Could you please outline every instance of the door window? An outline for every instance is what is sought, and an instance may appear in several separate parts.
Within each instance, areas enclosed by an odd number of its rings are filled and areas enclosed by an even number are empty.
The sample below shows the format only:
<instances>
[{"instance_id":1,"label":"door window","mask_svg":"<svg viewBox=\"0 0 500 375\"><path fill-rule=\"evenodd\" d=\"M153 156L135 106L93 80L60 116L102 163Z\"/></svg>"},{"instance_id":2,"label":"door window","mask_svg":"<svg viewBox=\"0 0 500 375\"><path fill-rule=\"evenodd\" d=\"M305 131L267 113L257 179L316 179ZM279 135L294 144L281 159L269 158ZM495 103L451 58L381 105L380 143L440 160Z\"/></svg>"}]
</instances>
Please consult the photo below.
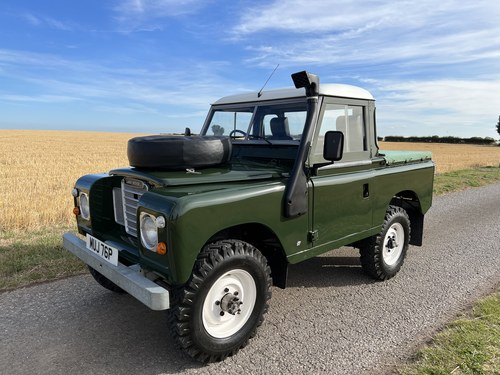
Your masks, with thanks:
<instances>
[{"instance_id":1,"label":"door window","mask_svg":"<svg viewBox=\"0 0 500 375\"><path fill-rule=\"evenodd\" d=\"M341 161L352 161L366 159L368 150L364 112L364 106L336 104L325 104L320 125L316 132L315 141L311 158L313 163L324 162L323 156L324 136L327 131L341 131L344 135L344 155Z\"/></svg>"}]
</instances>

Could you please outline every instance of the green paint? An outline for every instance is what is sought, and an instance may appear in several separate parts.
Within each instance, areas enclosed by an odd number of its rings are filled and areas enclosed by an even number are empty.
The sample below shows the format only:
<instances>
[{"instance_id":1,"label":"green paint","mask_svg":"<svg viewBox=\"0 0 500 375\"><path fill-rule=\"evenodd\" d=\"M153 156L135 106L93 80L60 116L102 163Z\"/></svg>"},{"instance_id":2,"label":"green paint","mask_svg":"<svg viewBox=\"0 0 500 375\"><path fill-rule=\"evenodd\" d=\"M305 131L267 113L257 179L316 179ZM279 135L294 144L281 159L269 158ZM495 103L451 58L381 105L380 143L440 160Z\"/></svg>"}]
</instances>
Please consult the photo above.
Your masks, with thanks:
<instances>
[{"instance_id":1,"label":"green paint","mask_svg":"<svg viewBox=\"0 0 500 375\"><path fill-rule=\"evenodd\" d=\"M249 133L253 137L243 140L233 140L233 156L227 164L196 170L181 170L173 171L126 168L114 170L108 174L83 176L76 184L78 190L89 192L91 207L91 220L78 219L78 229L81 234L89 233L104 241L111 241L121 247L120 261L130 264L137 263L163 277L168 284L183 284L189 279L198 254L206 244L219 239L232 238L250 241L266 255L284 262L296 263L330 250L358 241L379 233L386 211L396 195L403 206L409 201L415 218L420 219L431 206L434 166L429 152L379 151L376 141L374 101L366 96L352 99L320 95L316 105L307 107L310 114L304 115L306 98L278 99L271 105L266 101L266 111L255 110ZM116 202L113 205L113 190L121 189L122 178L144 181L149 189L138 197L137 218L142 212L166 218L167 226L158 230L159 241L167 243L168 253L163 256L143 248L140 242L140 228L137 224L138 238L127 234L124 226L115 221ZM344 156L340 162L330 165L321 157L326 130L339 130L340 126L345 135ZM288 115L294 127L294 139L275 142L271 137L264 139L264 131L269 132L270 117ZM297 207L306 206L305 214L294 217L286 217L287 202L285 198L287 191L300 192L292 196ZM215 104L207 118L212 118L215 112L238 111L239 103ZM259 102L244 104L244 111L259 107ZM296 125L305 120L301 136ZM202 133L209 131L207 124Z\"/></svg>"}]
</instances>

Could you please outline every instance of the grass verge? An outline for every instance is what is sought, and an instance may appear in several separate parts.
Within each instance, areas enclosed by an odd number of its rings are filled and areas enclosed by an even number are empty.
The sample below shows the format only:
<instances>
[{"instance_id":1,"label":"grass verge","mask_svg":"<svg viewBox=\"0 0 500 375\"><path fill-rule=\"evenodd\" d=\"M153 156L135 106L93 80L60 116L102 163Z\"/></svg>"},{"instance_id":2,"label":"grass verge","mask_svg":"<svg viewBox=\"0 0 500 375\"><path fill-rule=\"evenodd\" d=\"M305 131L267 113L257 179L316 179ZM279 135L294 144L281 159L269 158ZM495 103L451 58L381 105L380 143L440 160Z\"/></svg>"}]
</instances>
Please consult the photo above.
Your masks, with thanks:
<instances>
[{"instance_id":1,"label":"grass verge","mask_svg":"<svg viewBox=\"0 0 500 375\"><path fill-rule=\"evenodd\" d=\"M435 337L432 344L418 351L416 362L406 366L397 372L404 375L451 374L457 375L472 374L500 374L500 288L497 292L478 302L473 308L472 312L469 316L463 317L451 323Z\"/></svg>"},{"instance_id":2,"label":"grass verge","mask_svg":"<svg viewBox=\"0 0 500 375\"><path fill-rule=\"evenodd\" d=\"M483 167L472 169L454 171L438 174L435 176L434 185L434 194L440 195L452 192L464 190L468 188L477 187L496 183L500 183L500 166L498 167Z\"/></svg>"},{"instance_id":3,"label":"grass verge","mask_svg":"<svg viewBox=\"0 0 500 375\"><path fill-rule=\"evenodd\" d=\"M0 232L0 291L12 289L29 285L35 283L43 282L78 274L86 271L86 267L74 256L62 247L62 234L69 228L53 228L49 227L31 231Z\"/></svg>"}]
</instances>

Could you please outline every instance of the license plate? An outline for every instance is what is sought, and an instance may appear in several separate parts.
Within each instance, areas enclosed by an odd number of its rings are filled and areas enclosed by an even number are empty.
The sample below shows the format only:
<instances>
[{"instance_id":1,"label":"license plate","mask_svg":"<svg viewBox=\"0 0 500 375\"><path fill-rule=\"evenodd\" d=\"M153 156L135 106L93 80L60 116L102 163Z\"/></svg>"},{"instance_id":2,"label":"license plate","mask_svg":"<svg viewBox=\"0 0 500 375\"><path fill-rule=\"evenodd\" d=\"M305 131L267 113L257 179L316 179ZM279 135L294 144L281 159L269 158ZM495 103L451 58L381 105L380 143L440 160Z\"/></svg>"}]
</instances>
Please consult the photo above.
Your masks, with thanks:
<instances>
[{"instance_id":1,"label":"license plate","mask_svg":"<svg viewBox=\"0 0 500 375\"><path fill-rule=\"evenodd\" d=\"M106 261L116 266L118 265L118 253L119 251L115 248L106 244L103 242L88 234L87 233L86 240L86 248Z\"/></svg>"}]
</instances>

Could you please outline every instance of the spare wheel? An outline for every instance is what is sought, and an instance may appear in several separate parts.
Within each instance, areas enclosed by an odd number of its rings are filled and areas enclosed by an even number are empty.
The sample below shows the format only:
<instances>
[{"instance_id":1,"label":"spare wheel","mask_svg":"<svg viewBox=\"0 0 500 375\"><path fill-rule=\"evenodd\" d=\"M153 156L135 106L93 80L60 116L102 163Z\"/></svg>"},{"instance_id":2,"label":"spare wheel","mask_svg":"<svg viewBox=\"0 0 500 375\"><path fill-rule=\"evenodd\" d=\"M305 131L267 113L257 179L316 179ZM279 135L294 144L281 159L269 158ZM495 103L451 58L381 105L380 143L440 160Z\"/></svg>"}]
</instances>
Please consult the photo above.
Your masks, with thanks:
<instances>
[{"instance_id":1,"label":"spare wheel","mask_svg":"<svg viewBox=\"0 0 500 375\"><path fill-rule=\"evenodd\" d=\"M127 152L130 165L134 167L143 168L179 169L194 168L201 168L226 163L229 159L231 155L231 143L228 137L224 137L208 136L204 137L198 136L173 136L153 135L151 136L136 137L128 140L128 148Z\"/></svg>"}]
</instances>

